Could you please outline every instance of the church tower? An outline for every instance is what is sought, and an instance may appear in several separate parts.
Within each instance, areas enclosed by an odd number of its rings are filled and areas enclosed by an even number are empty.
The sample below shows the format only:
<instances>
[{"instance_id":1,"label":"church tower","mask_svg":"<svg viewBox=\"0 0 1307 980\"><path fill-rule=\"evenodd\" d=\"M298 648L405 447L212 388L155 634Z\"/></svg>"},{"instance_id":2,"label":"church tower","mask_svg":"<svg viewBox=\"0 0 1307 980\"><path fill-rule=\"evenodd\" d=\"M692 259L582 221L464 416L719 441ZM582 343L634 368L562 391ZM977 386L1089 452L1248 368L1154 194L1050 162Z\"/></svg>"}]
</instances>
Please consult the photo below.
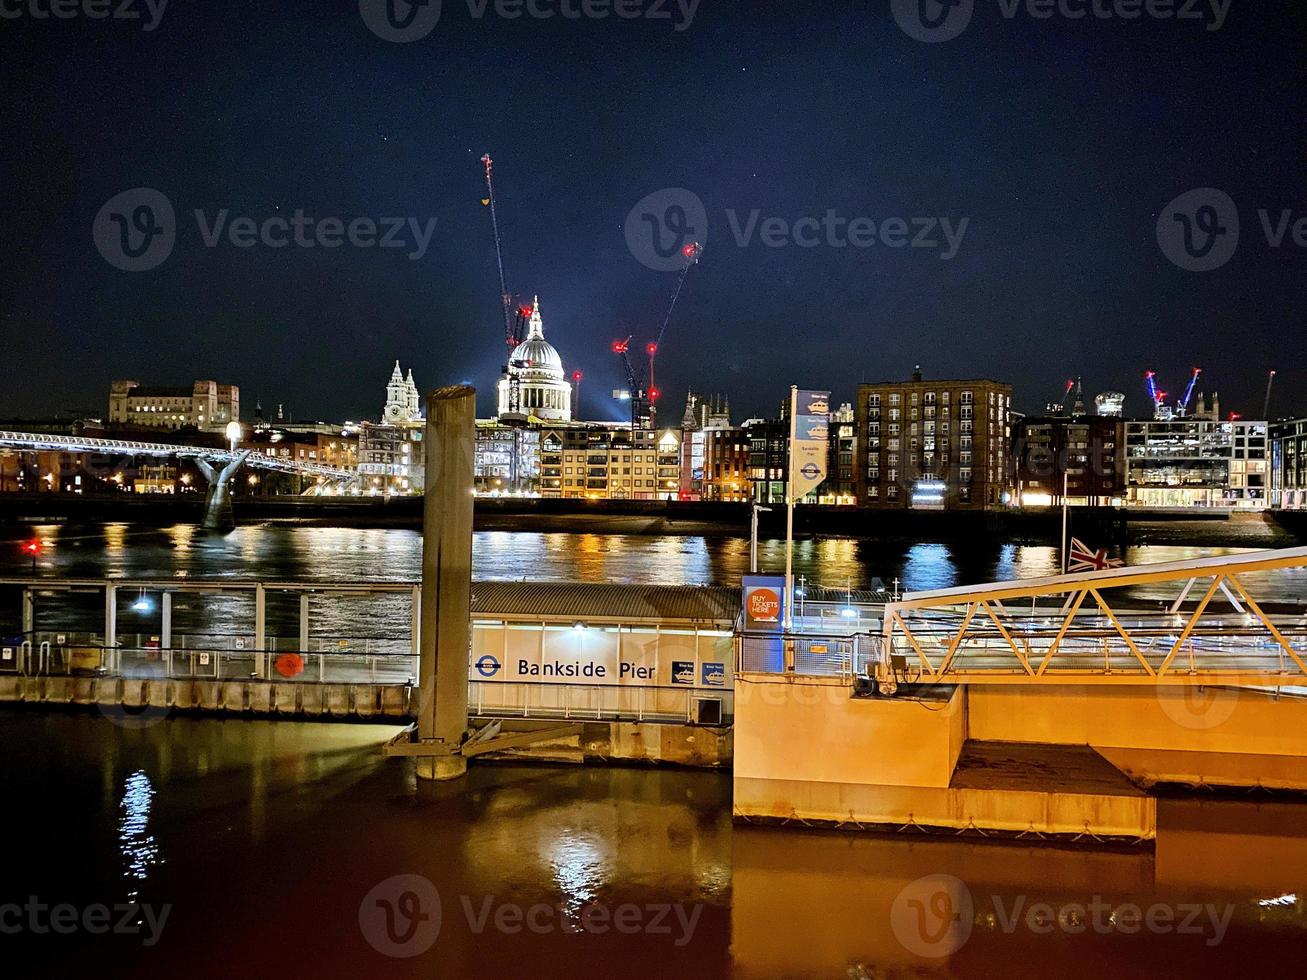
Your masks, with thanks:
<instances>
[{"instance_id":1,"label":"church tower","mask_svg":"<svg viewBox=\"0 0 1307 980\"><path fill-rule=\"evenodd\" d=\"M410 370L406 380L397 359L387 387L387 396L382 415L382 423L390 425L416 421L421 417L419 396Z\"/></svg>"}]
</instances>

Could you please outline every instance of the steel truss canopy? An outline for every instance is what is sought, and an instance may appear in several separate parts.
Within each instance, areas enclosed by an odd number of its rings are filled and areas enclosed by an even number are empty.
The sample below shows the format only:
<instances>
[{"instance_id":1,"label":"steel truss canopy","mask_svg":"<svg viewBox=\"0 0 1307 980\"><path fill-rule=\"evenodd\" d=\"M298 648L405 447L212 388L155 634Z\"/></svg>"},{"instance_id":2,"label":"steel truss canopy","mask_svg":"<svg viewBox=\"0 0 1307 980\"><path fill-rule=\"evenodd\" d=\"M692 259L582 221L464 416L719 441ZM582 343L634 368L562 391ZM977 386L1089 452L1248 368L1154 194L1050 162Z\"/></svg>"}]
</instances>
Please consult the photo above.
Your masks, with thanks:
<instances>
[{"instance_id":1,"label":"steel truss canopy","mask_svg":"<svg viewBox=\"0 0 1307 980\"><path fill-rule=\"evenodd\" d=\"M1297 596L1307 594L1307 548L1293 548L910 594L886 606L881 660L875 673L882 683L1081 684L1307 686L1307 608ZM1266 611L1268 586L1301 577L1302 587L1289 590L1298 608Z\"/></svg>"},{"instance_id":2,"label":"steel truss canopy","mask_svg":"<svg viewBox=\"0 0 1307 980\"><path fill-rule=\"evenodd\" d=\"M245 455L244 466L273 471L288 472L334 480L351 480L357 475L354 471L325 465L278 458L254 451L217 449L171 444L5 431L0 431L0 449L24 451L48 451L130 456L199 458L221 467Z\"/></svg>"}]
</instances>

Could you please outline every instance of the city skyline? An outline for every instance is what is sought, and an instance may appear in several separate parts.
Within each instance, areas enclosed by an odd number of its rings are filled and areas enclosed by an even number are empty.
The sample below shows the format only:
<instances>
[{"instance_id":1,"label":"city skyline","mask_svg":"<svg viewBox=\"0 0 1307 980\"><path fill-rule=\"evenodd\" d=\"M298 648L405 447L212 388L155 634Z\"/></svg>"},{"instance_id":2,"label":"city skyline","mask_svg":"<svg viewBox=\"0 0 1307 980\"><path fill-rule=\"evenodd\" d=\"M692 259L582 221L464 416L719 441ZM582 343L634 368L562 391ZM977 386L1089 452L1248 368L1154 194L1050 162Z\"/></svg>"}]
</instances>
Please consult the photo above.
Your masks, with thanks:
<instances>
[{"instance_id":1,"label":"city skyline","mask_svg":"<svg viewBox=\"0 0 1307 980\"><path fill-rule=\"evenodd\" d=\"M1272 416L1307 412L1298 385L1305 361L1295 314L1304 298L1296 233L1303 137L1281 134L1297 103L1290 77L1276 69L1302 15L1288 3L1232 11L1219 23L1083 21L977 12L961 37L933 45L909 36L886 10L745 13L697 7L691 22L477 19L452 7L432 34L410 44L385 43L348 3L319 12L294 4L242 14L168 8L154 30L89 20L7 23L15 80L7 100L43 109L2 173L19 203L0 222L10 261L3 316L7 345L0 416L31 416L96 404L112 378L230 377L252 398L325 419L373 414L372 378L401 356L425 386L470 381L487 416L505 353L480 156L494 153L507 282L518 296L539 295L567 372L583 371L582 416L621 418L606 394L623 383L612 340L655 336L676 276L632 246L628 225L671 204L702 202L707 240L659 351L659 385L674 404L688 389L729 392L740 416L768 416L791 382L851 393L859 382L906 377L918 363L930 377L989 377L1014 384L1016 410L1035 413L1076 375L1094 392L1115 389L1146 410L1143 373L1151 368L1180 386L1195 365L1232 412L1259 415L1267 371L1281 372ZM176 212L176 245L158 268L124 273L96 250L92 227L105 205L132 188L156 188ZM1233 200L1243 232L1236 253L1212 272L1189 271L1170 260L1156 226L1182 194L1210 186ZM297 210L315 223L374 221L373 246L269 246L259 238L268 220L291 222ZM209 73L205 53L219 49L256 63L295 49L294 70L253 79ZM77 79L104 102L96 114L51 97ZM389 228L406 248L379 247ZM241 218L257 229L245 246Z\"/></svg>"}]
</instances>

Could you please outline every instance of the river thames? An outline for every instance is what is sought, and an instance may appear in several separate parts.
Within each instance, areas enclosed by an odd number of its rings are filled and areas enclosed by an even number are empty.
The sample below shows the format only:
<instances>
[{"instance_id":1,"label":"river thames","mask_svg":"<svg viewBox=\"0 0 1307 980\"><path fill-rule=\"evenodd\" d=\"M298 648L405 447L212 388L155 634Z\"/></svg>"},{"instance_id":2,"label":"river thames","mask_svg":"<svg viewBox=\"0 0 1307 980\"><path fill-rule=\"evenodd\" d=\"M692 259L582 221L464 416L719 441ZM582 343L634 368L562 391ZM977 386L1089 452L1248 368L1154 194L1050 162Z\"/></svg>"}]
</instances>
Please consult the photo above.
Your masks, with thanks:
<instances>
[{"instance_id":1,"label":"river thames","mask_svg":"<svg viewBox=\"0 0 1307 980\"><path fill-rule=\"evenodd\" d=\"M1155 851L755 828L732 824L729 774L599 767L476 765L460 785L416 785L411 762L382 759L378 746L394 729L362 725L181 718L139 729L123 728L96 714L0 709L0 774L14 808L0 904L19 906L5 920L4 949L22 974L36 976L607 977L1042 977L1275 976L1307 946L1307 807L1265 799L1162 801ZM922 958L905 926L913 881L938 874L963 881L974 908L961 943ZM440 899L437 917L398 948L373 916L377 901L396 900L396 875L424 878ZM100 936L81 925L59 932L50 927L48 910L57 905L127 909L131 929ZM1047 906L1056 916L1051 925L1029 913Z\"/></svg>"},{"instance_id":2,"label":"river thames","mask_svg":"<svg viewBox=\"0 0 1307 980\"><path fill-rule=\"evenodd\" d=\"M0 905L5 947L27 976L356 976L893 977L1275 975L1307 949L1307 804L1265 796L1161 800L1156 848L1066 846L905 834L886 836L754 827L733 823L730 774L662 769L482 764L461 785L418 785L411 762L379 755L391 726L180 717L137 728L96 712L0 708L0 777L14 806ZM415 531L254 526L216 537L182 526L159 530L106 525L40 528L39 576L416 579L422 538ZM483 532L473 542L477 578L735 584L748 565L748 543L734 538ZM796 572L835 587L895 581L908 590L1054 573L1056 548L978 542L969 546L820 539L797 544ZM959 930L946 947L920 949L913 883L934 876L960 883ZM1138 563L1243 551L1175 540L1129 548L1123 557ZM437 912L409 933L383 918L419 892ZM0 574L30 575L12 533ZM762 566L779 571L783 546L765 542ZM1302 602L1301 583L1286 579L1279 600ZM55 908L71 909L68 928L56 928ZM86 913L104 908L111 930ZM1269 545L1252 532L1247 548Z\"/></svg>"}]
</instances>

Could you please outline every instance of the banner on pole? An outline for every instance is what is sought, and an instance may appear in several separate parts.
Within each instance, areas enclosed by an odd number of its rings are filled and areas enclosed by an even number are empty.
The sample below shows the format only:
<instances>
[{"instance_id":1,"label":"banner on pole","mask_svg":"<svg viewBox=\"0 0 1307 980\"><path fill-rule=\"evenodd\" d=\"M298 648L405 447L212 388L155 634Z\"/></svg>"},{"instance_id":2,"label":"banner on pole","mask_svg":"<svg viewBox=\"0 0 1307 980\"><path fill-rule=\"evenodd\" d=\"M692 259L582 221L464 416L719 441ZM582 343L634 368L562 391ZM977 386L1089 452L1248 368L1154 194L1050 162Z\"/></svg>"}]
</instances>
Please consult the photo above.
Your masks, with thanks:
<instances>
[{"instance_id":1,"label":"banner on pole","mask_svg":"<svg viewBox=\"0 0 1307 980\"><path fill-rule=\"evenodd\" d=\"M826 480L828 468L830 392L800 390L796 392L790 451L790 470L789 474L790 500L797 501Z\"/></svg>"}]
</instances>

